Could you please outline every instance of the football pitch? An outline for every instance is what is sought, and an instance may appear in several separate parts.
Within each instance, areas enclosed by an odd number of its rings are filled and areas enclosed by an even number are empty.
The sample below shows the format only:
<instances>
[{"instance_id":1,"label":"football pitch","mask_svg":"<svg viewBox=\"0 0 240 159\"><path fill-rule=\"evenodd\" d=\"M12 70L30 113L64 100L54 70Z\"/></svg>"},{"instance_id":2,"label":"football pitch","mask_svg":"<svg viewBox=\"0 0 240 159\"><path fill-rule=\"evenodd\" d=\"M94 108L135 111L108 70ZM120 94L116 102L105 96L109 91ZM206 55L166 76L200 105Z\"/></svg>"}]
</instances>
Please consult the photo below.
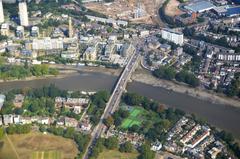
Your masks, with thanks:
<instances>
[{"instance_id":1,"label":"football pitch","mask_svg":"<svg viewBox=\"0 0 240 159\"><path fill-rule=\"evenodd\" d=\"M139 115L143 114L143 110L139 108L132 108L134 109L130 110L130 116L123 121L121 125L122 128L127 129L133 126L133 125L137 125L140 126L142 122L142 121L139 117Z\"/></svg>"}]
</instances>

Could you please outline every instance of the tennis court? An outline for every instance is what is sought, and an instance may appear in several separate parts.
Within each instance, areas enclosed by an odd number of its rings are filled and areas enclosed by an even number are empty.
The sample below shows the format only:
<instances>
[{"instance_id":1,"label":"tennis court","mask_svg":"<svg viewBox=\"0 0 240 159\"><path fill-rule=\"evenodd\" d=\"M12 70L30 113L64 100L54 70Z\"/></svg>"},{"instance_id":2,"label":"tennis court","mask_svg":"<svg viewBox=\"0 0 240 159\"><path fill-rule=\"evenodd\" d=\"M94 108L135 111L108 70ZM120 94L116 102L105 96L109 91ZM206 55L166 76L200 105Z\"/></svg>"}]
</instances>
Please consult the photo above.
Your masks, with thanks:
<instances>
[{"instance_id":1,"label":"tennis court","mask_svg":"<svg viewBox=\"0 0 240 159\"><path fill-rule=\"evenodd\" d=\"M130 116L123 121L121 125L122 128L127 129L133 126L133 125L137 125L140 126L142 122L142 119L140 117L141 114L143 114L143 110L142 108L134 107L134 108L130 110Z\"/></svg>"}]
</instances>

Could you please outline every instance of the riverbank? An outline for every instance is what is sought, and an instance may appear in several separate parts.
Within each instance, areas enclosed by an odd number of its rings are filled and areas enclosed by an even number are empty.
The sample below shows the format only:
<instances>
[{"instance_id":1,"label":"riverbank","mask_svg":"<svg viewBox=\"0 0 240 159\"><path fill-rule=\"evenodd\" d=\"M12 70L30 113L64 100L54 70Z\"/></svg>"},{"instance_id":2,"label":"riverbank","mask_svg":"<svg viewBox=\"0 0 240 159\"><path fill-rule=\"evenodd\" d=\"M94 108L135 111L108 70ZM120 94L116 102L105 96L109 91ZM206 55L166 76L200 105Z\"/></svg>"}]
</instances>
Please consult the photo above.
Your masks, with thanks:
<instances>
[{"instance_id":1,"label":"riverbank","mask_svg":"<svg viewBox=\"0 0 240 159\"><path fill-rule=\"evenodd\" d=\"M197 88L192 88L185 85L181 85L174 82L160 79L158 79L151 75L152 74L148 71L143 70L141 69L137 69L132 76L132 80L146 84L151 85L155 87L161 87L171 91L187 94L193 97L203 100L209 101L213 103L218 104L230 105L235 107L240 108L240 100L229 98L223 95L218 95L218 94Z\"/></svg>"},{"instance_id":2,"label":"riverbank","mask_svg":"<svg viewBox=\"0 0 240 159\"><path fill-rule=\"evenodd\" d=\"M0 79L0 83L8 82L25 81L41 80L46 79L59 79L64 78L69 76L73 76L80 73L100 73L108 75L117 76L121 73L122 69L115 69L100 67L95 67L83 66L79 67L63 65L51 65L52 68L55 68L59 70L59 74L57 75L52 75L38 76L34 76L28 77L21 79L1 80Z\"/></svg>"}]
</instances>

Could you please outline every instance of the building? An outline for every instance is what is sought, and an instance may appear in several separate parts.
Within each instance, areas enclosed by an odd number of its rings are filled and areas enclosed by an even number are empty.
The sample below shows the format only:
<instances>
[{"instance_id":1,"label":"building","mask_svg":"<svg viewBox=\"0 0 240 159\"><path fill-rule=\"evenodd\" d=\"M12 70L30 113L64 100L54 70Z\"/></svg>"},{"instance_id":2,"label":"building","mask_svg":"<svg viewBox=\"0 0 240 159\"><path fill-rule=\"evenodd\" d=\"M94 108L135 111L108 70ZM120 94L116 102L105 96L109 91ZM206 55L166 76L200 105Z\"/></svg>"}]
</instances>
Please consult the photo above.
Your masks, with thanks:
<instances>
[{"instance_id":1,"label":"building","mask_svg":"<svg viewBox=\"0 0 240 159\"><path fill-rule=\"evenodd\" d=\"M78 121L76 119L72 118L65 117L64 120L65 120L64 123L65 121L65 126L68 127L77 127L78 125Z\"/></svg>"},{"instance_id":2,"label":"building","mask_svg":"<svg viewBox=\"0 0 240 159\"><path fill-rule=\"evenodd\" d=\"M97 59L97 51L96 47L92 46L90 47L88 47L84 53L83 56L84 60L91 61L96 61Z\"/></svg>"},{"instance_id":3,"label":"building","mask_svg":"<svg viewBox=\"0 0 240 159\"><path fill-rule=\"evenodd\" d=\"M24 27L22 26L17 26L16 32L16 36L20 38L23 38L24 36Z\"/></svg>"},{"instance_id":4,"label":"building","mask_svg":"<svg viewBox=\"0 0 240 159\"><path fill-rule=\"evenodd\" d=\"M0 111L4 103L6 96L2 94L0 94Z\"/></svg>"},{"instance_id":5,"label":"building","mask_svg":"<svg viewBox=\"0 0 240 159\"><path fill-rule=\"evenodd\" d=\"M228 7L227 9L226 16L231 17L239 16L240 14L240 6L236 6L232 7Z\"/></svg>"},{"instance_id":6,"label":"building","mask_svg":"<svg viewBox=\"0 0 240 159\"><path fill-rule=\"evenodd\" d=\"M14 123L13 119L13 115L11 114L4 114L3 117L3 121L4 125L14 124L12 123Z\"/></svg>"},{"instance_id":7,"label":"building","mask_svg":"<svg viewBox=\"0 0 240 159\"><path fill-rule=\"evenodd\" d=\"M74 34L72 23L72 19L73 18L69 17L69 31L68 29L69 38L71 38L75 35Z\"/></svg>"},{"instance_id":8,"label":"building","mask_svg":"<svg viewBox=\"0 0 240 159\"><path fill-rule=\"evenodd\" d=\"M39 27L35 26L34 25L31 29L31 36L36 37L40 36L39 35Z\"/></svg>"},{"instance_id":9,"label":"building","mask_svg":"<svg viewBox=\"0 0 240 159\"><path fill-rule=\"evenodd\" d=\"M14 106L19 108L22 107L24 100L25 97L21 94L17 94L17 96L16 94L13 102Z\"/></svg>"},{"instance_id":10,"label":"building","mask_svg":"<svg viewBox=\"0 0 240 159\"><path fill-rule=\"evenodd\" d=\"M223 61L234 61L239 62L240 60L240 54L236 53L218 53L217 55L217 59Z\"/></svg>"},{"instance_id":11,"label":"building","mask_svg":"<svg viewBox=\"0 0 240 159\"><path fill-rule=\"evenodd\" d=\"M85 3L96 2L102 2L104 0L82 0L81 3Z\"/></svg>"},{"instance_id":12,"label":"building","mask_svg":"<svg viewBox=\"0 0 240 159\"><path fill-rule=\"evenodd\" d=\"M211 10L211 9L215 8L215 4L214 6L210 1L205 0L201 0L203 1L193 2L185 6L185 9L189 10L190 12L201 13L205 11Z\"/></svg>"},{"instance_id":13,"label":"building","mask_svg":"<svg viewBox=\"0 0 240 159\"><path fill-rule=\"evenodd\" d=\"M85 120L81 123L80 128L82 131L90 131L92 126L88 120Z\"/></svg>"},{"instance_id":14,"label":"building","mask_svg":"<svg viewBox=\"0 0 240 159\"><path fill-rule=\"evenodd\" d=\"M32 44L32 49L35 50L60 50L58 49L62 50L63 48L63 40L62 38L54 39L49 38L51 37L47 37L43 39L33 39Z\"/></svg>"},{"instance_id":15,"label":"building","mask_svg":"<svg viewBox=\"0 0 240 159\"><path fill-rule=\"evenodd\" d=\"M183 45L183 33L178 32L173 30L168 29L164 29L160 32L162 33L162 38L169 41L174 42L176 44Z\"/></svg>"},{"instance_id":16,"label":"building","mask_svg":"<svg viewBox=\"0 0 240 159\"><path fill-rule=\"evenodd\" d=\"M158 141L157 141L151 145L151 150L154 151L160 151L162 147L162 144Z\"/></svg>"},{"instance_id":17,"label":"building","mask_svg":"<svg viewBox=\"0 0 240 159\"><path fill-rule=\"evenodd\" d=\"M50 118L46 117L39 117L37 121L37 123L41 124L46 125L50 124L51 120L50 122Z\"/></svg>"},{"instance_id":18,"label":"building","mask_svg":"<svg viewBox=\"0 0 240 159\"><path fill-rule=\"evenodd\" d=\"M13 122L16 124L20 124L20 115L13 115Z\"/></svg>"},{"instance_id":19,"label":"building","mask_svg":"<svg viewBox=\"0 0 240 159\"><path fill-rule=\"evenodd\" d=\"M1 26L1 35L5 36L9 36L9 24L5 23L4 22Z\"/></svg>"},{"instance_id":20,"label":"building","mask_svg":"<svg viewBox=\"0 0 240 159\"><path fill-rule=\"evenodd\" d=\"M123 45L122 50L120 54L122 55L120 56L126 57L133 53L135 51L135 47L131 44L127 44L127 43Z\"/></svg>"},{"instance_id":21,"label":"building","mask_svg":"<svg viewBox=\"0 0 240 159\"><path fill-rule=\"evenodd\" d=\"M20 119L20 123L23 124L31 124L32 122L32 121L31 117L22 117L21 115Z\"/></svg>"},{"instance_id":22,"label":"building","mask_svg":"<svg viewBox=\"0 0 240 159\"><path fill-rule=\"evenodd\" d=\"M0 23L3 23L4 21L4 14L3 7L2 0L0 0Z\"/></svg>"},{"instance_id":23,"label":"building","mask_svg":"<svg viewBox=\"0 0 240 159\"><path fill-rule=\"evenodd\" d=\"M87 105L89 101L89 99L85 98L67 98L66 102L64 103L63 103L66 107L81 106L87 106Z\"/></svg>"},{"instance_id":24,"label":"building","mask_svg":"<svg viewBox=\"0 0 240 159\"><path fill-rule=\"evenodd\" d=\"M88 15L85 16L91 21L100 22L109 24L123 26L127 26L128 24L128 22L126 21L120 20L116 20L109 18L108 19L106 18L97 17Z\"/></svg>"},{"instance_id":25,"label":"building","mask_svg":"<svg viewBox=\"0 0 240 159\"><path fill-rule=\"evenodd\" d=\"M27 4L24 0L23 2L19 2L19 11L20 25L23 26L29 26L28 13L27 8Z\"/></svg>"},{"instance_id":26,"label":"building","mask_svg":"<svg viewBox=\"0 0 240 159\"><path fill-rule=\"evenodd\" d=\"M148 30L143 30L139 32L140 36L140 37L144 37L149 35L150 33L150 31Z\"/></svg>"},{"instance_id":27,"label":"building","mask_svg":"<svg viewBox=\"0 0 240 159\"><path fill-rule=\"evenodd\" d=\"M79 58L79 45L77 40L75 39L74 41L70 40L69 42L65 42L64 40L64 49L61 53L61 57L67 59L71 59L78 60Z\"/></svg>"}]
</instances>

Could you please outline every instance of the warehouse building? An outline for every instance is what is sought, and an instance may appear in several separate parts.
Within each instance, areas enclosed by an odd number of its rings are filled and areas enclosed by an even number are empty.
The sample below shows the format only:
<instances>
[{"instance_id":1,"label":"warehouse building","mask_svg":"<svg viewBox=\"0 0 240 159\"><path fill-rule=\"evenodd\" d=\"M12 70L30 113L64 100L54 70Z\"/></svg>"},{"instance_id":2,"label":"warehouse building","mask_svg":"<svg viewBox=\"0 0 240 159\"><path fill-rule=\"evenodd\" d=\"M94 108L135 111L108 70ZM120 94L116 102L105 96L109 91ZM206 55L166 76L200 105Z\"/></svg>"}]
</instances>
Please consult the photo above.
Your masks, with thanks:
<instances>
[{"instance_id":1,"label":"warehouse building","mask_svg":"<svg viewBox=\"0 0 240 159\"><path fill-rule=\"evenodd\" d=\"M215 8L215 5L209 1L206 1L205 0L201 1L193 2L189 4L186 6L185 5L185 9L186 9L191 12L197 13L201 13L205 11L211 10L211 9Z\"/></svg>"}]
</instances>

